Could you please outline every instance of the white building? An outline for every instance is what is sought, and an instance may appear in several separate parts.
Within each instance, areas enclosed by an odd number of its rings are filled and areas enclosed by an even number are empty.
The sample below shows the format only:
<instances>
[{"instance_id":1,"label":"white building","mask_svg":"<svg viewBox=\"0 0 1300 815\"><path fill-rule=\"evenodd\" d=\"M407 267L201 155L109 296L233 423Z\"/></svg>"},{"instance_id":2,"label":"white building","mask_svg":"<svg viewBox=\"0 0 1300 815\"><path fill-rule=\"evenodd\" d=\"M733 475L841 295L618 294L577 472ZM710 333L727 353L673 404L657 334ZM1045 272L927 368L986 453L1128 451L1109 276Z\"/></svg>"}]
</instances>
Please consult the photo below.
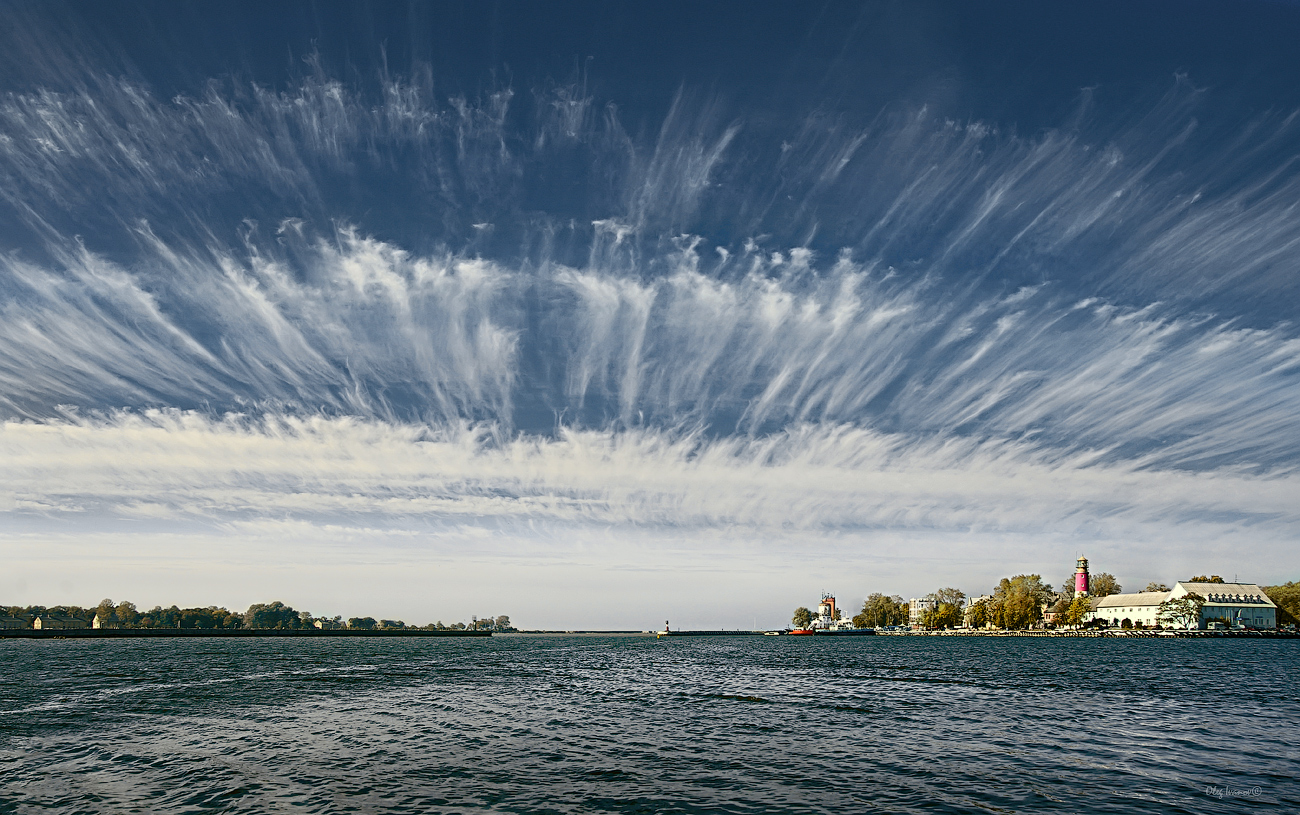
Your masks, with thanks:
<instances>
[{"instance_id":1,"label":"white building","mask_svg":"<svg viewBox=\"0 0 1300 815\"><path fill-rule=\"evenodd\" d=\"M1178 582L1169 592L1149 592L1111 595L1100 599L1094 607L1091 617L1111 626L1120 626L1125 618L1136 626L1153 626L1159 624L1159 605L1167 600L1176 599L1194 593L1205 600L1196 627L1203 628L1213 621L1229 627L1241 627L1253 629L1273 629L1277 627L1277 607L1256 584Z\"/></svg>"},{"instance_id":2,"label":"white building","mask_svg":"<svg viewBox=\"0 0 1300 815\"><path fill-rule=\"evenodd\" d=\"M1159 605L1170 598L1170 592L1144 592L1138 593L1108 595L1098 600L1090 616L1091 619L1098 619L1108 626L1119 627L1124 619L1128 619L1135 626L1153 626L1158 624Z\"/></svg>"},{"instance_id":3,"label":"white building","mask_svg":"<svg viewBox=\"0 0 1300 815\"><path fill-rule=\"evenodd\" d=\"M935 607L936 603L934 600L926 598L913 598L909 600L909 624L914 626L922 624L922 618L925 613Z\"/></svg>"},{"instance_id":4,"label":"white building","mask_svg":"<svg viewBox=\"0 0 1300 815\"><path fill-rule=\"evenodd\" d=\"M92 625L92 629L116 629L121 628L121 621L115 613L111 612L106 616L97 612L93 620Z\"/></svg>"},{"instance_id":5,"label":"white building","mask_svg":"<svg viewBox=\"0 0 1300 815\"><path fill-rule=\"evenodd\" d=\"M55 613L47 613L37 616L33 623L33 628L39 630L66 629L80 629L89 627L86 621L63 614Z\"/></svg>"},{"instance_id":6,"label":"white building","mask_svg":"<svg viewBox=\"0 0 1300 815\"><path fill-rule=\"evenodd\" d=\"M1195 592L1205 600L1197 627L1205 628L1208 622L1219 622L1228 626L1255 629L1277 629L1277 605L1255 584L1225 583L1190 583L1178 582L1169 594L1171 600Z\"/></svg>"}]
</instances>

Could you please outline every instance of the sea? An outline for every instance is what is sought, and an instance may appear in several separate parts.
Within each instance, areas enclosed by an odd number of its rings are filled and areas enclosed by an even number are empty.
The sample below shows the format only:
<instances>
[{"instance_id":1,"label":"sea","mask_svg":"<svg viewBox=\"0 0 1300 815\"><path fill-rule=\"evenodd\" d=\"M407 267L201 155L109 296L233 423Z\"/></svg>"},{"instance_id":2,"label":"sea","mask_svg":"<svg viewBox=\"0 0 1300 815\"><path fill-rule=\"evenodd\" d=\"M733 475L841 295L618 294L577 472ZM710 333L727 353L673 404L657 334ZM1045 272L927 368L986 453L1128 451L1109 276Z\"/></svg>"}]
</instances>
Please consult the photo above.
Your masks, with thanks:
<instances>
[{"instance_id":1,"label":"sea","mask_svg":"<svg viewBox=\"0 0 1300 815\"><path fill-rule=\"evenodd\" d=\"M482 639L332 639L0 640L0 813L949 813L1161 813L1300 812L1300 641L883 636L841 639L748 636L659 639L643 635L500 635Z\"/></svg>"}]
</instances>

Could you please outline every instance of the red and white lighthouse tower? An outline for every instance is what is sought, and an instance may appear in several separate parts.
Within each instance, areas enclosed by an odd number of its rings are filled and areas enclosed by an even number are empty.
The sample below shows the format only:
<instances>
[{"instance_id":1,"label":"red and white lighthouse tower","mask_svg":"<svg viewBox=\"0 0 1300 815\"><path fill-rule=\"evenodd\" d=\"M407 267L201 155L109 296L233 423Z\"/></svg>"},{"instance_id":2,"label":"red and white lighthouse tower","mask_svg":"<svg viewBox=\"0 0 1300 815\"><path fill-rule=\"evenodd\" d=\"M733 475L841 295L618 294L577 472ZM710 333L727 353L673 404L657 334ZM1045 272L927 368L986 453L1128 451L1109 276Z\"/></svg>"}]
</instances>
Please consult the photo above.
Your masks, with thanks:
<instances>
[{"instance_id":1,"label":"red and white lighthouse tower","mask_svg":"<svg viewBox=\"0 0 1300 815\"><path fill-rule=\"evenodd\" d=\"M1082 595L1088 594L1089 586L1089 579L1088 562L1086 557L1079 556L1077 560L1075 579L1075 593Z\"/></svg>"}]
</instances>

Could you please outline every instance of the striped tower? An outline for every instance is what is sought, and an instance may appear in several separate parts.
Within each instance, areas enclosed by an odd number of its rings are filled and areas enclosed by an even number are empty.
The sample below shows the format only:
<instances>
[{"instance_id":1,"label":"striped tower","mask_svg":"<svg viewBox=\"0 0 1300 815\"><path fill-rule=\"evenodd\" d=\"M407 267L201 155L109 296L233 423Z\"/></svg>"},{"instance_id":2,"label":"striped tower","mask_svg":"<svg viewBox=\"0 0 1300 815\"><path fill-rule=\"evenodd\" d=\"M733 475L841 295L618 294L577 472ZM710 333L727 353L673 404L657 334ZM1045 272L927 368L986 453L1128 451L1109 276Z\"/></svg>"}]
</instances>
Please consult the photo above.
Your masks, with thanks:
<instances>
[{"instance_id":1,"label":"striped tower","mask_svg":"<svg viewBox=\"0 0 1300 815\"><path fill-rule=\"evenodd\" d=\"M1075 579L1075 593L1085 595L1088 593L1089 583L1088 560L1084 557L1080 556L1077 560Z\"/></svg>"}]
</instances>

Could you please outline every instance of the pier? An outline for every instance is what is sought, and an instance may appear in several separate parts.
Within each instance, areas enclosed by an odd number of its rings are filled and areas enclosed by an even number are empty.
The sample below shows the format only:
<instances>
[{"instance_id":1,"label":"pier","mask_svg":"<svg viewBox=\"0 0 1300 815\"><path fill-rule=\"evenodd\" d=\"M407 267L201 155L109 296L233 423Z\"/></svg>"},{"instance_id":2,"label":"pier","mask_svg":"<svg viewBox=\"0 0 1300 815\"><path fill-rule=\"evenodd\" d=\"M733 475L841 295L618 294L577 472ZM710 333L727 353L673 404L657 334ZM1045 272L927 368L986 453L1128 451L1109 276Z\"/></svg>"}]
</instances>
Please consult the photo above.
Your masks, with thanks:
<instances>
[{"instance_id":1,"label":"pier","mask_svg":"<svg viewBox=\"0 0 1300 815\"><path fill-rule=\"evenodd\" d=\"M103 629L58 629L44 630L22 629L0 630L0 639L100 639L175 638L224 638L293 637L316 638L345 637L490 637L493 632L486 630L449 630L393 629L366 630L361 629Z\"/></svg>"}]
</instances>

